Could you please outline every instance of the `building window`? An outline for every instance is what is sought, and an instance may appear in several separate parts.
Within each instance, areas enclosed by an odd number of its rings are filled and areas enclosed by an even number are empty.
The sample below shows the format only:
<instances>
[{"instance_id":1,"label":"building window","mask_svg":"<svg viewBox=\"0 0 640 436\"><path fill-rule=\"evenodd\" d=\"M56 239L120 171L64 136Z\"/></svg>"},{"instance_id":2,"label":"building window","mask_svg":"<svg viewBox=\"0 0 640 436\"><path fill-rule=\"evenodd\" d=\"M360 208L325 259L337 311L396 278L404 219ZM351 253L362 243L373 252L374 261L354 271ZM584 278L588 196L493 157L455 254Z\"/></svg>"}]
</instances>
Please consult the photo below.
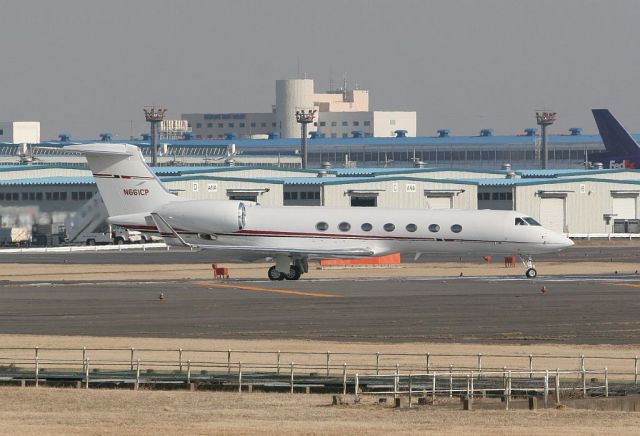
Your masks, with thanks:
<instances>
[{"instance_id":1,"label":"building window","mask_svg":"<svg viewBox=\"0 0 640 436\"><path fill-rule=\"evenodd\" d=\"M342 222L340 223L339 223L338 227L340 231L345 232L349 231L351 227L349 223L347 222Z\"/></svg>"},{"instance_id":2,"label":"building window","mask_svg":"<svg viewBox=\"0 0 640 436\"><path fill-rule=\"evenodd\" d=\"M316 229L319 231L326 231L328 228L329 227L327 223L325 222L318 222L316 225Z\"/></svg>"},{"instance_id":3,"label":"building window","mask_svg":"<svg viewBox=\"0 0 640 436\"><path fill-rule=\"evenodd\" d=\"M28 199L28 194L27 192L23 192L21 196L22 201L27 201Z\"/></svg>"},{"instance_id":4,"label":"building window","mask_svg":"<svg viewBox=\"0 0 640 436\"><path fill-rule=\"evenodd\" d=\"M439 232L440 228L440 226L436 224L430 224L428 228L430 232L437 233L435 232Z\"/></svg>"},{"instance_id":5,"label":"building window","mask_svg":"<svg viewBox=\"0 0 640 436\"><path fill-rule=\"evenodd\" d=\"M377 196L351 196L351 207L377 207Z\"/></svg>"},{"instance_id":6,"label":"building window","mask_svg":"<svg viewBox=\"0 0 640 436\"><path fill-rule=\"evenodd\" d=\"M406 230L409 232L416 232L417 230L417 226L414 224L409 224L406 226Z\"/></svg>"},{"instance_id":7,"label":"building window","mask_svg":"<svg viewBox=\"0 0 640 436\"><path fill-rule=\"evenodd\" d=\"M261 127L266 127L266 123L264 122L262 122L261 125Z\"/></svg>"},{"instance_id":8,"label":"building window","mask_svg":"<svg viewBox=\"0 0 640 436\"><path fill-rule=\"evenodd\" d=\"M365 126L370 126L370 121L364 121L363 124Z\"/></svg>"},{"instance_id":9,"label":"building window","mask_svg":"<svg viewBox=\"0 0 640 436\"><path fill-rule=\"evenodd\" d=\"M196 128L201 128L202 127L202 123L196 123Z\"/></svg>"},{"instance_id":10,"label":"building window","mask_svg":"<svg viewBox=\"0 0 640 436\"><path fill-rule=\"evenodd\" d=\"M396 120L390 120L390 125L395 125L396 124Z\"/></svg>"},{"instance_id":11,"label":"building window","mask_svg":"<svg viewBox=\"0 0 640 436\"><path fill-rule=\"evenodd\" d=\"M512 192L507 192L506 197L507 200L509 201L513 200L513 197Z\"/></svg>"},{"instance_id":12,"label":"building window","mask_svg":"<svg viewBox=\"0 0 640 436\"><path fill-rule=\"evenodd\" d=\"M208 134L207 137L208 139L212 139L213 138L213 134Z\"/></svg>"},{"instance_id":13,"label":"building window","mask_svg":"<svg viewBox=\"0 0 640 436\"><path fill-rule=\"evenodd\" d=\"M395 225L391 223L386 223L385 225L384 223L383 229L388 232L391 232L395 230Z\"/></svg>"},{"instance_id":14,"label":"building window","mask_svg":"<svg viewBox=\"0 0 640 436\"><path fill-rule=\"evenodd\" d=\"M361 225L361 229L366 232L367 232L371 231L373 227L372 224L368 223L364 223Z\"/></svg>"},{"instance_id":15,"label":"building window","mask_svg":"<svg viewBox=\"0 0 640 436\"><path fill-rule=\"evenodd\" d=\"M5 199L5 195L4 193L0 193L0 200L4 200Z\"/></svg>"},{"instance_id":16,"label":"building window","mask_svg":"<svg viewBox=\"0 0 640 436\"><path fill-rule=\"evenodd\" d=\"M207 123L207 127L209 128L213 128L213 123Z\"/></svg>"},{"instance_id":17,"label":"building window","mask_svg":"<svg viewBox=\"0 0 640 436\"><path fill-rule=\"evenodd\" d=\"M342 126L348 126L348 122L346 121L342 121Z\"/></svg>"},{"instance_id":18,"label":"building window","mask_svg":"<svg viewBox=\"0 0 640 436\"><path fill-rule=\"evenodd\" d=\"M218 128L224 128L224 124L222 123L218 123Z\"/></svg>"},{"instance_id":19,"label":"building window","mask_svg":"<svg viewBox=\"0 0 640 436\"><path fill-rule=\"evenodd\" d=\"M245 123L239 123L239 127L242 128L246 127L245 126Z\"/></svg>"},{"instance_id":20,"label":"building window","mask_svg":"<svg viewBox=\"0 0 640 436\"><path fill-rule=\"evenodd\" d=\"M337 138L337 133L331 133L331 138Z\"/></svg>"},{"instance_id":21,"label":"building window","mask_svg":"<svg viewBox=\"0 0 640 436\"><path fill-rule=\"evenodd\" d=\"M307 192L301 192L300 195L300 199L302 200L306 200L307 198Z\"/></svg>"},{"instance_id":22,"label":"building window","mask_svg":"<svg viewBox=\"0 0 640 436\"><path fill-rule=\"evenodd\" d=\"M333 127L337 126L337 122L336 121L332 121L331 124L332 128Z\"/></svg>"},{"instance_id":23,"label":"building window","mask_svg":"<svg viewBox=\"0 0 640 436\"><path fill-rule=\"evenodd\" d=\"M29 200L31 201L35 201L35 194L34 192L30 192L29 195Z\"/></svg>"},{"instance_id":24,"label":"building window","mask_svg":"<svg viewBox=\"0 0 640 436\"><path fill-rule=\"evenodd\" d=\"M79 200L78 199L78 192L72 192L71 195L71 199L75 201Z\"/></svg>"},{"instance_id":25,"label":"building window","mask_svg":"<svg viewBox=\"0 0 640 436\"><path fill-rule=\"evenodd\" d=\"M359 126L359 121L354 121L353 124L353 126Z\"/></svg>"},{"instance_id":26,"label":"building window","mask_svg":"<svg viewBox=\"0 0 640 436\"><path fill-rule=\"evenodd\" d=\"M272 124L272 127L276 127L276 123L274 121Z\"/></svg>"},{"instance_id":27,"label":"building window","mask_svg":"<svg viewBox=\"0 0 640 436\"><path fill-rule=\"evenodd\" d=\"M46 192L45 197L46 200L52 200L52 193L50 192Z\"/></svg>"},{"instance_id":28,"label":"building window","mask_svg":"<svg viewBox=\"0 0 640 436\"><path fill-rule=\"evenodd\" d=\"M230 128L234 128L235 124L233 123L229 123L228 126Z\"/></svg>"},{"instance_id":29,"label":"building window","mask_svg":"<svg viewBox=\"0 0 640 436\"><path fill-rule=\"evenodd\" d=\"M499 200L499 193L495 192L493 192L492 195L492 200Z\"/></svg>"},{"instance_id":30,"label":"building window","mask_svg":"<svg viewBox=\"0 0 640 436\"><path fill-rule=\"evenodd\" d=\"M56 201L60 200L60 193L58 192L53 192L53 200Z\"/></svg>"},{"instance_id":31,"label":"building window","mask_svg":"<svg viewBox=\"0 0 640 436\"><path fill-rule=\"evenodd\" d=\"M347 133L343 133L342 136L342 138L347 138L348 136L348 134Z\"/></svg>"},{"instance_id":32,"label":"building window","mask_svg":"<svg viewBox=\"0 0 640 436\"><path fill-rule=\"evenodd\" d=\"M87 192L86 195L86 199L88 200L92 198L94 194L93 192Z\"/></svg>"},{"instance_id":33,"label":"building window","mask_svg":"<svg viewBox=\"0 0 640 436\"><path fill-rule=\"evenodd\" d=\"M253 123L250 123L250 127L255 128L256 127L256 123L255 122L251 122Z\"/></svg>"},{"instance_id":34,"label":"building window","mask_svg":"<svg viewBox=\"0 0 640 436\"><path fill-rule=\"evenodd\" d=\"M460 233L462 229L462 226L458 224L455 224L451 226L451 231L454 233Z\"/></svg>"},{"instance_id":35,"label":"building window","mask_svg":"<svg viewBox=\"0 0 640 436\"><path fill-rule=\"evenodd\" d=\"M321 128L322 127L326 126L326 122L325 121L321 121L320 124Z\"/></svg>"},{"instance_id":36,"label":"building window","mask_svg":"<svg viewBox=\"0 0 640 436\"><path fill-rule=\"evenodd\" d=\"M62 201L66 201L67 199L67 192L60 192L60 200Z\"/></svg>"},{"instance_id":37,"label":"building window","mask_svg":"<svg viewBox=\"0 0 640 436\"><path fill-rule=\"evenodd\" d=\"M43 200L43 194L42 192L38 192L37 194L36 192L36 200L39 201Z\"/></svg>"}]
</instances>

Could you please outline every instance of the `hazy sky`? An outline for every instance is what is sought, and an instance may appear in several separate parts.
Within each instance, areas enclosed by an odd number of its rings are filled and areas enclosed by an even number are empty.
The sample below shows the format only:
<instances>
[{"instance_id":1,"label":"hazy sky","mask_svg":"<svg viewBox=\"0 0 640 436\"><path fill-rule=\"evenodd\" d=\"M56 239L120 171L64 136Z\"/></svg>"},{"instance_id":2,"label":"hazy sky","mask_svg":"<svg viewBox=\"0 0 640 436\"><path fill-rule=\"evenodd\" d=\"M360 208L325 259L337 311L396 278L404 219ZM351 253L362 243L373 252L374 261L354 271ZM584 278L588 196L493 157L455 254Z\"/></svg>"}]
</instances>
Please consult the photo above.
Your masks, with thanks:
<instances>
[{"instance_id":1,"label":"hazy sky","mask_svg":"<svg viewBox=\"0 0 640 436\"><path fill-rule=\"evenodd\" d=\"M126 138L148 130L141 110L145 104L165 104L171 119L187 112L268 112L275 100L275 79L295 78L299 71L316 80L316 91L328 89L331 74L337 84L347 72L349 85L369 89L373 108L380 110L417 110L419 135L434 135L437 128L450 128L453 134L476 134L481 128L492 127L497 134L513 134L535 125L534 110L542 108L558 111L559 119L552 132L564 132L570 127L583 127L586 133L597 132L589 109L608 106L629 130L640 131L640 57L640 0L399 0L387 1L343 0L222 1L62 0L0 0L0 120L41 120L44 139L56 138L59 132L70 132L74 138L96 138L100 132L112 132L115 138Z\"/></svg>"}]
</instances>

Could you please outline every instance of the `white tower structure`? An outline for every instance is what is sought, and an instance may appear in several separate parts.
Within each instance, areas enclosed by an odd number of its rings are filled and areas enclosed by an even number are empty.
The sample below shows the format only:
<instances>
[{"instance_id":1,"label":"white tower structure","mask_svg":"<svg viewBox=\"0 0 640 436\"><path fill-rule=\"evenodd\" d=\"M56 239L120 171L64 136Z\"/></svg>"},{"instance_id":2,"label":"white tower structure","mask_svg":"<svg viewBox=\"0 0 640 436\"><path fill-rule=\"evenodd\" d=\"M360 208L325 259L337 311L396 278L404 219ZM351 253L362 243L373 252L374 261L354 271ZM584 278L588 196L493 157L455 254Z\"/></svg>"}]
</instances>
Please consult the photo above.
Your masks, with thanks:
<instances>
[{"instance_id":1,"label":"white tower structure","mask_svg":"<svg viewBox=\"0 0 640 436\"><path fill-rule=\"evenodd\" d=\"M296 111L300 108L314 108L314 83L312 79L290 79L286 80L276 80L276 128L282 138L301 138L301 130L296 119Z\"/></svg>"}]
</instances>

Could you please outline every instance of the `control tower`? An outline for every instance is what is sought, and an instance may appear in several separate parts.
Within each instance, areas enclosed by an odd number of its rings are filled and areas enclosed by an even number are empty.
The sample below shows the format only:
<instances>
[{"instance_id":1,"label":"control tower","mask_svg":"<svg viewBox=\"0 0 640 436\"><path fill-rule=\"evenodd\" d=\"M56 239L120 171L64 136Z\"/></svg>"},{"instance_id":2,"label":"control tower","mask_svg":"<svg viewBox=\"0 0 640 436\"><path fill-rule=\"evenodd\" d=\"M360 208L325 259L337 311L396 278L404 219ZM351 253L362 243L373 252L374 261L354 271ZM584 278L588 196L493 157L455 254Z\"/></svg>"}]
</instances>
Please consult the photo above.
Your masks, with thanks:
<instances>
[{"instance_id":1,"label":"control tower","mask_svg":"<svg viewBox=\"0 0 640 436\"><path fill-rule=\"evenodd\" d=\"M160 124L164 119L166 109L159 106L146 106L143 110L145 115L146 121L150 123L150 146L152 159L151 166L156 168L157 164L157 158L158 152L157 147L157 143L159 136L159 130Z\"/></svg>"},{"instance_id":2,"label":"control tower","mask_svg":"<svg viewBox=\"0 0 640 436\"><path fill-rule=\"evenodd\" d=\"M547 133L546 128L554 123L556 119L556 113L549 111L536 111L536 120L538 125L541 126L541 169L548 169L548 156L547 137Z\"/></svg>"}]
</instances>

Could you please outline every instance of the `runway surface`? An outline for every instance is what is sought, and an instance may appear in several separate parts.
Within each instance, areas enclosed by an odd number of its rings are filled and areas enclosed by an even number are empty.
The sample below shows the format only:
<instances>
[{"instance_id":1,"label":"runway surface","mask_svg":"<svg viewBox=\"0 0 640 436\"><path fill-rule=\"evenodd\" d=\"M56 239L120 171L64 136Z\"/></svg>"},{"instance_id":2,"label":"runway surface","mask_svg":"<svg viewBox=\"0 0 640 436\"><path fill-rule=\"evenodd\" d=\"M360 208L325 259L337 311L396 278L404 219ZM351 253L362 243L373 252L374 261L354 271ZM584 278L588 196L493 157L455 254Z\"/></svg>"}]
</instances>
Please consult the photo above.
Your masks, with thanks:
<instances>
[{"instance_id":1,"label":"runway surface","mask_svg":"<svg viewBox=\"0 0 640 436\"><path fill-rule=\"evenodd\" d=\"M250 280L162 282L34 283L0 285L0 332L7 334L30 334L251 339L307 339L368 342L407 342L422 341L522 343L547 342L582 344L638 344L640 339L640 277L606 277L584 276L533 280L514 278L441 278L365 280L301 280L297 282L275 282ZM166 298L162 301L158 298L161 291Z\"/></svg>"}]
</instances>

